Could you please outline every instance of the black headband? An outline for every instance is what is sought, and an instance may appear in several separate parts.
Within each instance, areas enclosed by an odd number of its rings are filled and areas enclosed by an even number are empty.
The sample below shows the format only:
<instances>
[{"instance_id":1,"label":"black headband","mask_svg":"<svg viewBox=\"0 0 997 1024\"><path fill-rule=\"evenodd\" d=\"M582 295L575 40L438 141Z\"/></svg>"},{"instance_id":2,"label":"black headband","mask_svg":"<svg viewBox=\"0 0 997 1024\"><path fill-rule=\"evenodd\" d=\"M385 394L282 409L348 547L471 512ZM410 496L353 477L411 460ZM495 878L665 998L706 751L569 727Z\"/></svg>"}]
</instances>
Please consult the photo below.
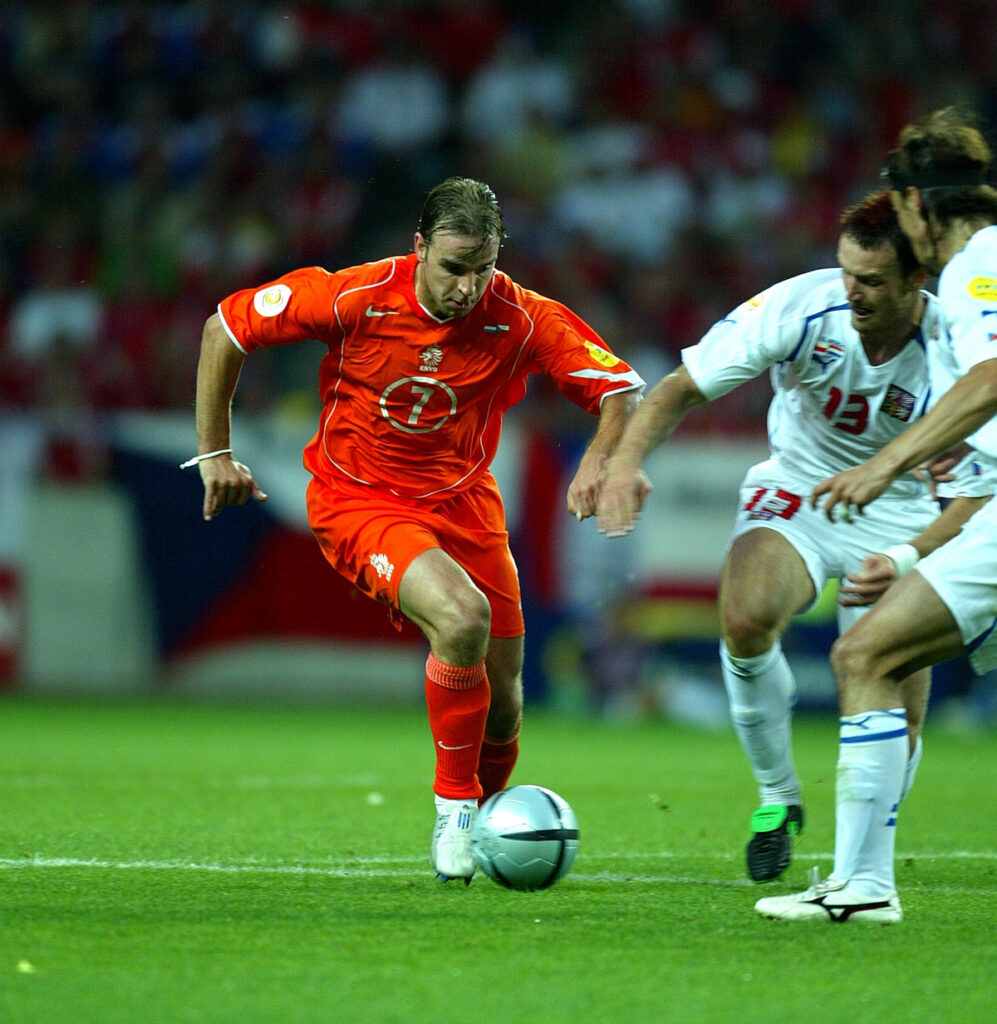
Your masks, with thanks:
<instances>
[{"instance_id":1,"label":"black headband","mask_svg":"<svg viewBox=\"0 0 997 1024\"><path fill-rule=\"evenodd\" d=\"M903 192L909 187L914 187L922 191L941 188L967 188L978 187L986 183L986 169L982 167L953 169L930 169L906 173L884 167L881 176L889 181L891 189Z\"/></svg>"}]
</instances>

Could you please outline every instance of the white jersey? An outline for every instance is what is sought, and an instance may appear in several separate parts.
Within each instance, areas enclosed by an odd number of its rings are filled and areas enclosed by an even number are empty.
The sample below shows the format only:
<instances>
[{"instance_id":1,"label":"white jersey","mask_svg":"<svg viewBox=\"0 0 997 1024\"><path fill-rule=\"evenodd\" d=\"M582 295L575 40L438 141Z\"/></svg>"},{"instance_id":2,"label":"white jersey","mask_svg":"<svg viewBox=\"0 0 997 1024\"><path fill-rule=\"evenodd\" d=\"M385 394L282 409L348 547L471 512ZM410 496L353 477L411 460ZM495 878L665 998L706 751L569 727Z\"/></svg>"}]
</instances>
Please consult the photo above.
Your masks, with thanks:
<instances>
[{"instance_id":1,"label":"white jersey","mask_svg":"<svg viewBox=\"0 0 997 1024\"><path fill-rule=\"evenodd\" d=\"M698 344L682 350L682 361L706 400L714 400L769 369L774 395L768 411L768 432L772 456L768 465L780 477L796 481L797 493L807 494L817 482L867 461L926 411L938 392L947 390L953 380L953 363L947 329L938 298L924 291L925 307L919 330L897 355L881 365L871 365L852 321L841 270L827 269L807 273L778 283L743 304L711 328ZM904 499L924 495L927 486L909 472L893 483L882 499ZM974 469L968 465L962 472L970 476Z\"/></svg>"},{"instance_id":2,"label":"white jersey","mask_svg":"<svg viewBox=\"0 0 997 1024\"><path fill-rule=\"evenodd\" d=\"M954 481L936 483L936 491L940 498L952 498L960 496L981 497L992 495L997 489L997 456L987 454L984 450L975 449L956 470L957 475ZM932 395L929 405L929 409L968 368L962 364L956 352L956 341L952 333L948 311L943 305L942 314L950 328L939 337L939 343L929 346L932 387ZM968 440L972 444L980 440L979 432ZM948 344L941 343L944 338Z\"/></svg>"},{"instance_id":3,"label":"white jersey","mask_svg":"<svg viewBox=\"0 0 997 1024\"><path fill-rule=\"evenodd\" d=\"M968 521L961 533L918 563L917 568L945 604L958 625L972 668L981 675L997 667L997 551L992 540L997 533L997 501L990 501ZM964 374L979 363L997 357L997 225L976 231L965 247L948 262L939 279L939 291L951 339L956 375ZM993 461L997 460L997 420L992 419L968 440Z\"/></svg>"},{"instance_id":4,"label":"white jersey","mask_svg":"<svg viewBox=\"0 0 997 1024\"><path fill-rule=\"evenodd\" d=\"M976 364L997 357L997 226L989 226L975 233L964 248L947 264L939 278L939 293L959 375L965 374ZM968 439L973 446L997 460L997 418L994 418Z\"/></svg>"}]
</instances>

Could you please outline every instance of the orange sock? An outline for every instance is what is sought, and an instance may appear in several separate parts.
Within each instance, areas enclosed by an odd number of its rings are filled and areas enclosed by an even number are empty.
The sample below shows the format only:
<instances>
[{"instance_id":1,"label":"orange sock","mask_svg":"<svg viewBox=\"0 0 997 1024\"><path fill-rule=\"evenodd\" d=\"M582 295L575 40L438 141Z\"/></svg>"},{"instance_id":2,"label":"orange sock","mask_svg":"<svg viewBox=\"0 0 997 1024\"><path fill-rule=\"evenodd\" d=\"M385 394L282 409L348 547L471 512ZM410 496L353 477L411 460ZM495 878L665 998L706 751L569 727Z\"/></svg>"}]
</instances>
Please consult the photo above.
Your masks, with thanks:
<instances>
[{"instance_id":1,"label":"orange sock","mask_svg":"<svg viewBox=\"0 0 997 1024\"><path fill-rule=\"evenodd\" d=\"M520 720L511 736L503 738L484 737L477 772L482 789L482 795L479 802L483 802L489 797L505 788L518 758L519 746Z\"/></svg>"},{"instance_id":2,"label":"orange sock","mask_svg":"<svg viewBox=\"0 0 997 1024\"><path fill-rule=\"evenodd\" d=\"M439 796L450 799L479 798L482 791L476 772L480 755L490 700L490 692L483 659L473 667L452 666L440 661L430 654L426 666L426 696L429 719L436 755L434 791Z\"/></svg>"}]
</instances>

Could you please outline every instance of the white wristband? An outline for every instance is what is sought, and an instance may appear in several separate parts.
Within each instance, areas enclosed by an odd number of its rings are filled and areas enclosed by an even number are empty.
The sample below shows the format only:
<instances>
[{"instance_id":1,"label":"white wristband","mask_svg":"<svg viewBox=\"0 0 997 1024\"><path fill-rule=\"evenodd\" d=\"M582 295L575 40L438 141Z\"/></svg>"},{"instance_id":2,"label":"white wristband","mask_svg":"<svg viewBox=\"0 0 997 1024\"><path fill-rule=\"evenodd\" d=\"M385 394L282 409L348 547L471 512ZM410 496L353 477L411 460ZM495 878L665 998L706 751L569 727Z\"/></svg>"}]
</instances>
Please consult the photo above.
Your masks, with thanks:
<instances>
[{"instance_id":1,"label":"white wristband","mask_svg":"<svg viewBox=\"0 0 997 1024\"><path fill-rule=\"evenodd\" d=\"M194 466L201 462L223 454L232 454L232 448L225 448L211 452L198 455L180 464L181 470Z\"/></svg>"},{"instance_id":2,"label":"white wristband","mask_svg":"<svg viewBox=\"0 0 997 1024\"><path fill-rule=\"evenodd\" d=\"M920 559L919 551L911 544L907 543L889 547L881 553L892 560L894 564L897 578L901 577L911 570Z\"/></svg>"}]
</instances>

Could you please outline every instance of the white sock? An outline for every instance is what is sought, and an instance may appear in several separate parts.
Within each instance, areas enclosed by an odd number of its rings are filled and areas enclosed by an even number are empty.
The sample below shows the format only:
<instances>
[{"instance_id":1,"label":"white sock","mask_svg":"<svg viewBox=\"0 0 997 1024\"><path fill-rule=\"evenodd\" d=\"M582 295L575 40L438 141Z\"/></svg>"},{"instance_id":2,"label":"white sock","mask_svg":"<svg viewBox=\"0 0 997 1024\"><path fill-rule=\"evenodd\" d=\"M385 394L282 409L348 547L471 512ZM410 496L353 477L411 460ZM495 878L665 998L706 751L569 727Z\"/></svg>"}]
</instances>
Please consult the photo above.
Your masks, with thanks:
<instances>
[{"instance_id":1,"label":"white sock","mask_svg":"<svg viewBox=\"0 0 997 1024\"><path fill-rule=\"evenodd\" d=\"M894 862L896 814L908 759L909 746L905 708L886 711L874 711L841 718L839 755L836 786L836 828L834 876L852 882L859 891L874 898L884 897L895 889Z\"/></svg>"},{"instance_id":2,"label":"white sock","mask_svg":"<svg viewBox=\"0 0 997 1024\"><path fill-rule=\"evenodd\" d=\"M801 785L793 763L791 733L791 715L796 699L795 680L778 641L766 654L751 658L735 658L728 653L725 643L721 642L720 657L723 677L728 696L732 723L758 783L761 804L801 804Z\"/></svg>"},{"instance_id":3,"label":"white sock","mask_svg":"<svg viewBox=\"0 0 997 1024\"><path fill-rule=\"evenodd\" d=\"M920 763L923 751L922 737L919 735L915 743L915 747L908 759L905 769L903 786L901 791L900 802L904 801L911 789Z\"/></svg>"}]
</instances>

